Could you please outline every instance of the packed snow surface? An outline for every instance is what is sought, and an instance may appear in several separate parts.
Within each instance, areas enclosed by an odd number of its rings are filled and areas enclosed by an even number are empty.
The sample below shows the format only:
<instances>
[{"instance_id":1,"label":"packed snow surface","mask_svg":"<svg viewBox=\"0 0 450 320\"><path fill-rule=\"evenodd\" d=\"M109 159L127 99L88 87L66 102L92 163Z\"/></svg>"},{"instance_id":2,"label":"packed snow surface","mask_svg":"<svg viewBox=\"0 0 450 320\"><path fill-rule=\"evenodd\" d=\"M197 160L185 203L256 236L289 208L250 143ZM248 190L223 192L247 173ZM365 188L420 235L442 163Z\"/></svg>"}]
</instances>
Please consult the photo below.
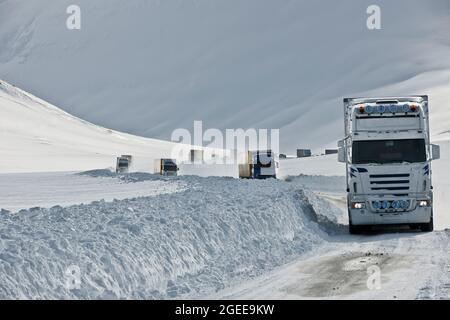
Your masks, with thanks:
<instances>
[{"instance_id":1,"label":"packed snow surface","mask_svg":"<svg viewBox=\"0 0 450 320\"><path fill-rule=\"evenodd\" d=\"M391 233L376 234L361 236L354 236L346 235L334 237L332 241L315 251L315 254L294 261L254 279L238 284L206 297L216 299L362 299L366 300L377 299L387 300L444 299L450 299L450 259L449 252L450 234L448 230L425 234L407 231L400 233L396 230ZM375 286L369 277L374 270L379 270L380 279L379 286Z\"/></svg>"}]
</instances>

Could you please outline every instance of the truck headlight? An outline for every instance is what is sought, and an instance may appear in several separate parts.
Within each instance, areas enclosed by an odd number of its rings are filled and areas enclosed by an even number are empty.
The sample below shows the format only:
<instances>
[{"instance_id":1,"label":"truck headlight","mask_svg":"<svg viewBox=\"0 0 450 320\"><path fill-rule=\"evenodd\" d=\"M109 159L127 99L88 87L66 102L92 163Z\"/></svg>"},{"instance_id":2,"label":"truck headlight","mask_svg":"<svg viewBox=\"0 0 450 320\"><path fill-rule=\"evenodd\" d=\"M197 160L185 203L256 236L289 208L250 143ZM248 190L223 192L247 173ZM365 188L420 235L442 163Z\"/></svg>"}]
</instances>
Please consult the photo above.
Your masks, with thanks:
<instances>
[{"instance_id":1,"label":"truck headlight","mask_svg":"<svg viewBox=\"0 0 450 320\"><path fill-rule=\"evenodd\" d=\"M418 203L419 207L426 207L431 206L431 200L419 200Z\"/></svg>"},{"instance_id":2,"label":"truck headlight","mask_svg":"<svg viewBox=\"0 0 450 320\"><path fill-rule=\"evenodd\" d=\"M365 209L365 203L363 202L352 202L352 206L351 204L352 209Z\"/></svg>"},{"instance_id":3,"label":"truck headlight","mask_svg":"<svg viewBox=\"0 0 450 320\"><path fill-rule=\"evenodd\" d=\"M396 200L392 202L392 208L397 209L401 208L401 205L400 201Z\"/></svg>"},{"instance_id":4,"label":"truck headlight","mask_svg":"<svg viewBox=\"0 0 450 320\"><path fill-rule=\"evenodd\" d=\"M373 200L372 205L375 210L380 210L382 206L381 202L379 201L374 201Z\"/></svg>"}]
</instances>

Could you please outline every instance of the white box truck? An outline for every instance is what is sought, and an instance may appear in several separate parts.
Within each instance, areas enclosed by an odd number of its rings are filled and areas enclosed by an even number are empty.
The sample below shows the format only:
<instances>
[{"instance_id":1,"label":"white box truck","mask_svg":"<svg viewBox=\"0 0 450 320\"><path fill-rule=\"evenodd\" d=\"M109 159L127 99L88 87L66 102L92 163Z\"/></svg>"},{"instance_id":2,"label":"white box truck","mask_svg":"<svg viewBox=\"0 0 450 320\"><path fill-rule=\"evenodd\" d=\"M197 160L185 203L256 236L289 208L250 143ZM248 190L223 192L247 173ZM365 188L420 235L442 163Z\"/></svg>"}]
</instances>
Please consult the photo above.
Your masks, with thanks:
<instances>
[{"instance_id":1,"label":"white box truck","mask_svg":"<svg viewBox=\"0 0 450 320\"><path fill-rule=\"evenodd\" d=\"M369 230L374 226L395 225L407 225L414 229L419 228L425 232L433 230L433 195L431 161L440 158L439 146L430 144L428 96L411 96L407 97L373 98L344 98L345 138L338 142L338 161L346 163L347 197L349 220L349 230L351 234L356 234Z\"/></svg>"}]
</instances>

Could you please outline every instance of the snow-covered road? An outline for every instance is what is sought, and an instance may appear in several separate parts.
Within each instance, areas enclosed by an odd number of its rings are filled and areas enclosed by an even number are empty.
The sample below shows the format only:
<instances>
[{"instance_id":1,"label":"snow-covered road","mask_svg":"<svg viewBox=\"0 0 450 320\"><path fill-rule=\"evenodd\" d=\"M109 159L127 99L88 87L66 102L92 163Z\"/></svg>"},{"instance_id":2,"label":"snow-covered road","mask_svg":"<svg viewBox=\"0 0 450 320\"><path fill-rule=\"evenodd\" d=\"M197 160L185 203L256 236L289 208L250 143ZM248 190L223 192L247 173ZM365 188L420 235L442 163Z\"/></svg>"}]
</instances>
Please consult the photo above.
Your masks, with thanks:
<instances>
[{"instance_id":1,"label":"snow-covered road","mask_svg":"<svg viewBox=\"0 0 450 320\"><path fill-rule=\"evenodd\" d=\"M319 247L296 260L248 282L237 284L208 297L215 299L418 299L450 299L450 231L446 230L436 231L432 233L422 233L409 230L392 229L365 235L354 236L341 232L330 234L330 238ZM305 188L312 190L319 199L327 201L333 210L322 205L314 208L323 214L325 210L334 217L339 224L349 224L346 215L345 193L341 190L344 183L343 177L300 176L289 179ZM374 267L378 268L380 277L373 276ZM379 286L374 285L374 279L380 279Z\"/></svg>"},{"instance_id":2,"label":"snow-covered road","mask_svg":"<svg viewBox=\"0 0 450 320\"><path fill-rule=\"evenodd\" d=\"M228 299L417 299L450 299L450 287L449 234L446 230L427 234L413 233L397 233L367 236L337 236L334 241L325 245L311 255L284 266L268 274L253 280L225 290L211 297L213 298ZM380 286L377 290L370 277L373 265L378 267L380 272Z\"/></svg>"}]
</instances>

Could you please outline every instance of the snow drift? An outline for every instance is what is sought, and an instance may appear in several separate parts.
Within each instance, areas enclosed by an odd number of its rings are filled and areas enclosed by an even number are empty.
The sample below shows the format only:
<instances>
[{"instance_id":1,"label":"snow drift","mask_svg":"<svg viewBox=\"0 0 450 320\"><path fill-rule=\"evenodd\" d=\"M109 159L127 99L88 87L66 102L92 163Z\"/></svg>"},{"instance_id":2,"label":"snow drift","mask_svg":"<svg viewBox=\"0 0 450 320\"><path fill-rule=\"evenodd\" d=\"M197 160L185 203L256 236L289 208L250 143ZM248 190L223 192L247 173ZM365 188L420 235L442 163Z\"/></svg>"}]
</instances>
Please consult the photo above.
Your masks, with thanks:
<instances>
[{"instance_id":1,"label":"snow drift","mask_svg":"<svg viewBox=\"0 0 450 320\"><path fill-rule=\"evenodd\" d=\"M57 206L47 209L35 208L12 214L5 210L1 210L0 239L0 298L49 299L71 298L80 299L111 298L135 298L139 299L195 297L219 290L235 281L255 276L291 260L323 242L327 235L321 227L321 221L326 221L329 228L331 219L317 216L305 193L294 184L280 181L244 181L228 178L206 178L182 177L183 181L190 186L183 192L109 202L97 201L87 205L77 205L64 208ZM77 266L81 273L81 284L79 288L66 287L68 267ZM315 209L321 204L314 200Z\"/></svg>"}]
</instances>

